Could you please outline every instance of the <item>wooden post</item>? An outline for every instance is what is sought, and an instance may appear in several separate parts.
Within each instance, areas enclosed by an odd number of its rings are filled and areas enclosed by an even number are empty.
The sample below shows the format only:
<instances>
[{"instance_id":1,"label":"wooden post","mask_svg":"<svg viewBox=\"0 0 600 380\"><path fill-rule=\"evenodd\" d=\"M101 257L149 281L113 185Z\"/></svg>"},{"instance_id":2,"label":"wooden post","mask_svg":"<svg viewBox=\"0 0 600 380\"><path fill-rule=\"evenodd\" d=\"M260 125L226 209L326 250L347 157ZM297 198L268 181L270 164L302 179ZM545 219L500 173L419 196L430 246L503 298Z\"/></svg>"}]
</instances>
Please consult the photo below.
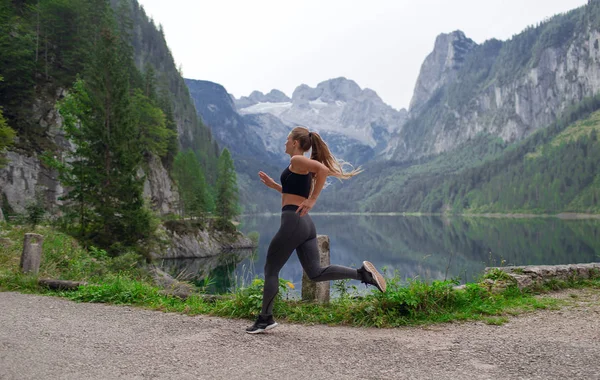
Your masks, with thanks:
<instances>
[{"instance_id":1,"label":"wooden post","mask_svg":"<svg viewBox=\"0 0 600 380\"><path fill-rule=\"evenodd\" d=\"M303 270L302 285L302 300L307 301L311 301L321 303L328 303L330 299L330 281L318 282L314 282L310 280L307 274ZM330 243L328 235L318 235L317 237L320 257L320 266L330 266Z\"/></svg>"},{"instance_id":2,"label":"wooden post","mask_svg":"<svg viewBox=\"0 0 600 380\"><path fill-rule=\"evenodd\" d=\"M24 238L23 251L21 258L20 265L22 272L25 273L37 274L39 272L40 262L41 264L42 246L44 237L42 235L31 233L26 233Z\"/></svg>"}]
</instances>

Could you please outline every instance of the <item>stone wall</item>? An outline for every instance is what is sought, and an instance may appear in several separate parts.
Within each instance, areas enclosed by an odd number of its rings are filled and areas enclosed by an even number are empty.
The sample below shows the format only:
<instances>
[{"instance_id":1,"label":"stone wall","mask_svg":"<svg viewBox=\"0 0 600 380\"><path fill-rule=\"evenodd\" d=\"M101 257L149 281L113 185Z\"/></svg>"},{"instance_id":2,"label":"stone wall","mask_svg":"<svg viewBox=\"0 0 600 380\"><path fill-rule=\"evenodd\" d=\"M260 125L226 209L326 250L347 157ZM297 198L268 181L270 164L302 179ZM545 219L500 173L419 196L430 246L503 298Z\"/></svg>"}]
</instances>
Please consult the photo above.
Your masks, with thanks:
<instances>
[{"instance_id":1,"label":"stone wall","mask_svg":"<svg viewBox=\"0 0 600 380\"><path fill-rule=\"evenodd\" d=\"M495 271L499 270L507 274L514 280L520 289L526 289L545 284L554 281L566 281L574 279L586 279L600 277L600 263L589 263L587 264L580 264L558 265L525 266L503 267L491 267L485 269L485 275L491 274ZM506 287L511 279L505 279L499 278L495 280L489 278L483 281L494 288L499 288Z\"/></svg>"}]
</instances>

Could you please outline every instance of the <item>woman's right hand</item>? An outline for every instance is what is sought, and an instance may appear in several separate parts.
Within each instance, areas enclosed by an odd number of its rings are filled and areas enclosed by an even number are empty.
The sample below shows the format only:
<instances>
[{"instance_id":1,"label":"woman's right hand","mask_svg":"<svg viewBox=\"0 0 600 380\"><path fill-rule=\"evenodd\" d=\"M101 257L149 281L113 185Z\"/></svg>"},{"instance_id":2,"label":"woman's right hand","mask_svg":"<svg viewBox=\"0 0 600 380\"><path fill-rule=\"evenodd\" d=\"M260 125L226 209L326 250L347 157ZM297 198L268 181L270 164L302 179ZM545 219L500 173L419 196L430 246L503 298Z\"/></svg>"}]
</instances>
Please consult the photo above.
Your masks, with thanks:
<instances>
[{"instance_id":1,"label":"woman's right hand","mask_svg":"<svg viewBox=\"0 0 600 380\"><path fill-rule=\"evenodd\" d=\"M264 172L261 171L258 173L262 183L263 183L268 187L273 189L276 184L276 182Z\"/></svg>"}]
</instances>

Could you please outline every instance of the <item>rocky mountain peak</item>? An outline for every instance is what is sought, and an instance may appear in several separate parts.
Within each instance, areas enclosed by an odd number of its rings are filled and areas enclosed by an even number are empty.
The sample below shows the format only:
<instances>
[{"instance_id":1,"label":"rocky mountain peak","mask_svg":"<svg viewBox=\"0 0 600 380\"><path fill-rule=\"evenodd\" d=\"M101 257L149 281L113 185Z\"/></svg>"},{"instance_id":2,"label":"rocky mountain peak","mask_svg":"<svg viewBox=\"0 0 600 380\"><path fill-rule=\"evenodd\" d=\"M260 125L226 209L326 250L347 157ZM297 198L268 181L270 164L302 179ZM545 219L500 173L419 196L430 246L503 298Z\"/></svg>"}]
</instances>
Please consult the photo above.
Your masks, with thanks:
<instances>
[{"instance_id":1,"label":"rocky mountain peak","mask_svg":"<svg viewBox=\"0 0 600 380\"><path fill-rule=\"evenodd\" d=\"M330 147L337 157L360 164L388 151L387 143L391 136L399 131L407 118L407 110L396 110L384 103L374 90L362 89L355 81L342 77L338 77L321 82L314 88L304 84L297 87L293 93L291 102L263 102L242 106L241 101L236 101L237 109L251 125L263 125L262 131L272 130L278 132L300 124L316 131L326 138ZM278 118L278 122L265 118L266 113Z\"/></svg>"},{"instance_id":2,"label":"rocky mountain peak","mask_svg":"<svg viewBox=\"0 0 600 380\"><path fill-rule=\"evenodd\" d=\"M238 109L245 108L256 104L263 103L276 103L291 102L291 99L281 91L276 89L273 89L268 93L266 95L259 91L254 91L247 97L242 96L239 100L232 96L231 97L235 104Z\"/></svg>"},{"instance_id":3,"label":"rocky mountain peak","mask_svg":"<svg viewBox=\"0 0 600 380\"><path fill-rule=\"evenodd\" d=\"M477 44L472 40L466 37L462 31L457 30L450 33L443 33L437 36L433 50L426 58L422 65L409 108L410 113L418 113L436 91L444 85L456 79L456 74L464 62L464 58Z\"/></svg>"},{"instance_id":4,"label":"rocky mountain peak","mask_svg":"<svg viewBox=\"0 0 600 380\"><path fill-rule=\"evenodd\" d=\"M291 99L281 91L276 89L272 89L269 93L265 95L264 100L266 102L271 102L275 103L282 102L287 102L291 101Z\"/></svg>"},{"instance_id":5,"label":"rocky mountain peak","mask_svg":"<svg viewBox=\"0 0 600 380\"><path fill-rule=\"evenodd\" d=\"M321 101L325 103L332 103L336 101L346 102L352 99L356 99L365 93L354 80L349 80L343 77L339 77L319 83L315 89L303 84L297 87L292 96L292 101L295 103L300 103L308 101L314 101L320 98ZM372 89L368 94L373 93Z\"/></svg>"}]
</instances>

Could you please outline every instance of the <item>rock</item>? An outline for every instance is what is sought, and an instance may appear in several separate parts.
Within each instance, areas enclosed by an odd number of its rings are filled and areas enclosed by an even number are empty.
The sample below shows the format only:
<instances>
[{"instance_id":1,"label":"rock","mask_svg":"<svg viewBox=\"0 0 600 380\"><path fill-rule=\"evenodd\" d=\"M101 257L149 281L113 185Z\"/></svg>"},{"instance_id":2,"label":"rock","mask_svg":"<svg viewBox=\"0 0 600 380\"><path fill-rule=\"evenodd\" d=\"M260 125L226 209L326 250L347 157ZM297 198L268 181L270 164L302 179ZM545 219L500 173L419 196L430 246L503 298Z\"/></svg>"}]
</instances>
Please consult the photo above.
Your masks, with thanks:
<instances>
[{"instance_id":1,"label":"rock","mask_svg":"<svg viewBox=\"0 0 600 380\"><path fill-rule=\"evenodd\" d=\"M425 59L421 67L410 104L409 112L416 115L430 99L439 88L446 84L455 80L458 71L462 66L465 55L469 53L477 44L472 40L466 37L462 31L457 30L451 33L438 35L435 41L433 50Z\"/></svg>"},{"instance_id":2,"label":"rock","mask_svg":"<svg viewBox=\"0 0 600 380\"><path fill-rule=\"evenodd\" d=\"M196 288L191 284L182 282L175 279L165 272L158 268L154 265L149 265L147 269L152 277L155 284L159 287L163 288L161 294L173 296L180 298L185 299L192 294L196 292Z\"/></svg>"},{"instance_id":3,"label":"rock","mask_svg":"<svg viewBox=\"0 0 600 380\"><path fill-rule=\"evenodd\" d=\"M153 258L157 259L164 258L204 258L216 256L225 250L250 249L254 248L254 244L250 239L239 232L227 232L211 230L194 225L192 221L179 220L175 221L166 222L164 227L162 228L169 242L168 248L164 251L153 253Z\"/></svg>"},{"instance_id":4,"label":"rock","mask_svg":"<svg viewBox=\"0 0 600 380\"><path fill-rule=\"evenodd\" d=\"M556 269L555 275L558 280L567 281L569 278L569 270L568 266L564 265L559 265L555 267Z\"/></svg>"},{"instance_id":5,"label":"rock","mask_svg":"<svg viewBox=\"0 0 600 380\"><path fill-rule=\"evenodd\" d=\"M146 180L144 183L144 197L150 200L153 209L162 214L174 213L176 210L175 206L177 195L176 190L169 174L158 157L152 155L148 161L148 171Z\"/></svg>"},{"instance_id":6,"label":"rock","mask_svg":"<svg viewBox=\"0 0 600 380\"><path fill-rule=\"evenodd\" d=\"M600 263L589 263L587 264L578 264L550 266L546 265L542 266L502 267L498 268L486 268L484 273L488 273L493 270L500 270L510 275L514 280L520 289L525 289L530 288L537 284L539 284L553 280L563 281L567 281L573 278L582 279L589 279L594 271L598 271L596 276L600 274ZM490 279L486 279L481 283L493 291L499 291L507 286L502 284L502 280L494 281Z\"/></svg>"},{"instance_id":7,"label":"rock","mask_svg":"<svg viewBox=\"0 0 600 380\"><path fill-rule=\"evenodd\" d=\"M578 266L577 269L577 276L580 278L584 279L588 279L589 277L589 268L588 268L584 266Z\"/></svg>"},{"instance_id":8,"label":"rock","mask_svg":"<svg viewBox=\"0 0 600 380\"><path fill-rule=\"evenodd\" d=\"M514 278L519 289L526 289L531 287L534 283L531 277L526 275L515 274L511 274L511 277Z\"/></svg>"}]
</instances>

